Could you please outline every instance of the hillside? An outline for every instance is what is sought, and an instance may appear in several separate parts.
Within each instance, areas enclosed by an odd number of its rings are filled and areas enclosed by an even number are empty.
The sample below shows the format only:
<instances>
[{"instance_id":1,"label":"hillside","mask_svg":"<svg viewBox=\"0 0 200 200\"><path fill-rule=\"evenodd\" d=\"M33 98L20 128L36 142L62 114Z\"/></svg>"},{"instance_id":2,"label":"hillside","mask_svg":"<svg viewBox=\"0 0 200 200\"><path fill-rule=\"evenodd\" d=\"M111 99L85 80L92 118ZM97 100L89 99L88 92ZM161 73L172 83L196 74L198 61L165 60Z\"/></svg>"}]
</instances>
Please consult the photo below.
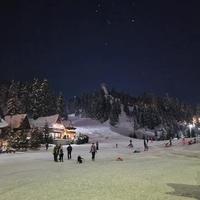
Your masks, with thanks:
<instances>
[{"instance_id":1,"label":"hillside","mask_svg":"<svg viewBox=\"0 0 200 200\"><path fill-rule=\"evenodd\" d=\"M127 136L134 137L140 137L144 131L151 135L156 135L162 139L168 139L171 137L179 137L183 134L190 137L192 133L188 129L188 124L192 123L195 115L199 115L198 109L188 104L182 102L176 98L171 97L167 94L163 97L159 97L152 94L145 94L141 96L136 97L120 92L113 90L108 90L104 84L101 89L97 91L92 93L84 94L78 97L77 96L67 101L67 107L68 113L75 113L75 116L82 118L90 118L98 121L103 124L108 123L111 125L110 128L113 131Z\"/></svg>"}]
</instances>

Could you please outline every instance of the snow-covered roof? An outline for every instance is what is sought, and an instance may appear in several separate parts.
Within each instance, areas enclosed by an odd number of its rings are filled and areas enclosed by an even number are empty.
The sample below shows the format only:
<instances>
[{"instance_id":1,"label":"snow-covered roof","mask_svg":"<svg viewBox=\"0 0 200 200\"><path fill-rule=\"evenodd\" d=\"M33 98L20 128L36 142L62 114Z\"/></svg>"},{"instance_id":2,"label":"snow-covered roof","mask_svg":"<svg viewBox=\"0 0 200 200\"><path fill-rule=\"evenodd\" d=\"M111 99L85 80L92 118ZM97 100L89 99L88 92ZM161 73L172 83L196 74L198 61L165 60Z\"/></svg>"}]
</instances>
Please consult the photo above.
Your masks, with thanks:
<instances>
[{"instance_id":1,"label":"snow-covered roof","mask_svg":"<svg viewBox=\"0 0 200 200\"><path fill-rule=\"evenodd\" d=\"M12 115L14 116L9 115L5 116L5 120L11 128L17 129L20 128L25 119L27 118L27 122L28 120L27 115L28 114L18 114L16 115ZM28 122L28 126L29 126L29 122Z\"/></svg>"},{"instance_id":2,"label":"snow-covered roof","mask_svg":"<svg viewBox=\"0 0 200 200\"><path fill-rule=\"evenodd\" d=\"M8 123L4 120L0 118L0 128L4 128L8 127Z\"/></svg>"},{"instance_id":3,"label":"snow-covered roof","mask_svg":"<svg viewBox=\"0 0 200 200\"><path fill-rule=\"evenodd\" d=\"M54 124L58 122L60 117L59 114L54 115L45 117L40 117L35 120L33 119L29 119L31 127L34 128L34 127L41 128L45 127L46 124L48 124L49 128L53 127L53 123Z\"/></svg>"}]
</instances>

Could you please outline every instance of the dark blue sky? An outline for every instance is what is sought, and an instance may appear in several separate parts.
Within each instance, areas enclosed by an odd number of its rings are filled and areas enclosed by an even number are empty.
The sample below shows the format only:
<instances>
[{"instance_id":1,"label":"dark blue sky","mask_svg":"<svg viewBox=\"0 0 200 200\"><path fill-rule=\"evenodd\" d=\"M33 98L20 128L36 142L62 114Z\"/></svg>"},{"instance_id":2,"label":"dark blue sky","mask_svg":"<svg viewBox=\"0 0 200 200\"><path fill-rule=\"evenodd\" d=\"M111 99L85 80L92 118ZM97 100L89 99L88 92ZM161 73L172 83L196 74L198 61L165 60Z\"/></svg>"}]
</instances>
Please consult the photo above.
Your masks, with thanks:
<instances>
[{"instance_id":1,"label":"dark blue sky","mask_svg":"<svg viewBox=\"0 0 200 200\"><path fill-rule=\"evenodd\" d=\"M195 103L200 102L199 88L200 84L200 20L199 3L195 0L188 1L180 0L157 1L153 0L52 0L9 0L0 3L0 23L1 27L0 36L0 58L1 80L15 79L20 80L30 80L35 77L48 78L52 86L57 90L62 90L68 97L99 88L100 83L105 82L111 87L129 92L134 95L138 95L144 92L151 92L161 95L167 93L188 102Z\"/></svg>"}]
</instances>

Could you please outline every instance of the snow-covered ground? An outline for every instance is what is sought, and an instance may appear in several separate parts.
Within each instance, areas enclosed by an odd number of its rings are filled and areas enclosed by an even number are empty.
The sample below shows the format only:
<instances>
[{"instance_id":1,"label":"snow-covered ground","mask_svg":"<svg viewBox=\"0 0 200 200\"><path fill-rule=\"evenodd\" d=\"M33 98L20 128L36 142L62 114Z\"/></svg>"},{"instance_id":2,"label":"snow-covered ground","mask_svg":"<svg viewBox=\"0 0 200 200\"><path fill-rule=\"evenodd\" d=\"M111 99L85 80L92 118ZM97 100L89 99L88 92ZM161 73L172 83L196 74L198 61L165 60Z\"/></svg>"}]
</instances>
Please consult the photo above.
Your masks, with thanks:
<instances>
[{"instance_id":1,"label":"snow-covered ground","mask_svg":"<svg viewBox=\"0 0 200 200\"><path fill-rule=\"evenodd\" d=\"M97 154L94 162L91 161L91 156L89 152L90 144L80 145L73 145L72 160L66 160L66 148L64 145L65 158L63 163L54 163L52 153L52 146L47 152L43 149L36 151L29 151L24 153L8 154L0 154L0 200L16 200L20 199L33 200L48 200L53 199L66 200L103 200L116 200L120 199L131 200L156 199L185 200L192 196L199 200L200 192L200 153L200 144L195 144L191 146L183 146L177 143L175 147L165 148L164 145L156 142L150 143L150 148L148 152L134 153L132 149L127 148L128 141L120 142L118 148L115 148L115 141L110 140L106 143L100 143L100 149ZM77 164L76 159L77 155L81 155L85 160L83 164ZM133 140L133 144L142 149L142 141ZM117 157L121 157L124 161L116 161Z\"/></svg>"},{"instance_id":2,"label":"snow-covered ground","mask_svg":"<svg viewBox=\"0 0 200 200\"><path fill-rule=\"evenodd\" d=\"M73 123L80 132L89 134L91 142L99 141L99 145L100 149L97 154L95 162L91 161L91 155L89 152L91 144L77 145L73 145L72 160L67 160L66 155L66 146L62 146L65 154L63 163L54 163L52 154L53 146L47 151L42 148L36 151L29 151L24 153L8 154L0 154L0 200L49 200L53 199L64 200L148 200L179 200L200 199L200 143L192 145L182 145L180 141L173 141L173 146L168 148L164 147L166 141L156 142L149 142L149 152L143 151L143 140L133 139L134 149L127 148L130 138L121 135L111 130L108 124L101 124L93 120L72 118ZM84 158L83 164L77 164L76 159L79 154ZM124 161L117 161L117 157L121 157ZM139 153L133 153L135 149L142 152ZM118 143L118 148L115 147Z\"/></svg>"}]
</instances>

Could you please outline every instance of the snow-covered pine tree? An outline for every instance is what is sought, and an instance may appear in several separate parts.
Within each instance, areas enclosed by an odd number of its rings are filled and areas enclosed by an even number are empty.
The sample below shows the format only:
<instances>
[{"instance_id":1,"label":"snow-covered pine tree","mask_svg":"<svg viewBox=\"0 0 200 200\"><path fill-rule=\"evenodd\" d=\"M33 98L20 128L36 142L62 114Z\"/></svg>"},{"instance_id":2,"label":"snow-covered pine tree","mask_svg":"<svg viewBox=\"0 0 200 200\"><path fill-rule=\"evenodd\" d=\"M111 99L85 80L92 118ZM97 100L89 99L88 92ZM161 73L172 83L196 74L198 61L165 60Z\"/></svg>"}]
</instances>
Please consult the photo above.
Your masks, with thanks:
<instances>
[{"instance_id":1,"label":"snow-covered pine tree","mask_svg":"<svg viewBox=\"0 0 200 200\"><path fill-rule=\"evenodd\" d=\"M9 140L8 139L9 146L10 146L16 149L21 149L26 150L28 147L27 133L26 133L22 130L17 130L19 131L12 132L10 133Z\"/></svg>"},{"instance_id":2,"label":"snow-covered pine tree","mask_svg":"<svg viewBox=\"0 0 200 200\"><path fill-rule=\"evenodd\" d=\"M197 104L196 107L196 115L200 117L200 104Z\"/></svg>"},{"instance_id":3,"label":"snow-covered pine tree","mask_svg":"<svg viewBox=\"0 0 200 200\"><path fill-rule=\"evenodd\" d=\"M40 111L40 116L47 116L49 115L50 107L50 100L51 102L50 96L51 98L50 93L49 84L47 79L44 79L41 84L40 87L39 91L40 95L39 102L39 106L41 110Z\"/></svg>"},{"instance_id":4,"label":"snow-covered pine tree","mask_svg":"<svg viewBox=\"0 0 200 200\"><path fill-rule=\"evenodd\" d=\"M53 115L57 113L56 109L57 109L56 103L56 99L57 99L56 95L52 94L54 93L50 91L49 96L50 102L49 100L48 111L48 115Z\"/></svg>"},{"instance_id":5,"label":"snow-covered pine tree","mask_svg":"<svg viewBox=\"0 0 200 200\"><path fill-rule=\"evenodd\" d=\"M110 115L109 119L110 117L110 123L113 127L114 126L118 123L119 119L119 115L121 112L121 105L119 100L118 99L114 99L115 100L112 102Z\"/></svg>"},{"instance_id":6,"label":"snow-covered pine tree","mask_svg":"<svg viewBox=\"0 0 200 200\"><path fill-rule=\"evenodd\" d=\"M62 93L60 92L59 96L57 97L56 106L56 113L60 115L62 117L67 118L66 110L66 106L64 97Z\"/></svg>"},{"instance_id":7,"label":"snow-covered pine tree","mask_svg":"<svg viewBox=\"0 0 200 200\"><path fill-rule=\"evenodd\" d=\"M40 97L40 84L39 80L35 78L33 81L33 83L31 85L31 91L29 99L30 97L30 112L31 116L35 119L39 117L40 115L41 117L41 112Z\"/></svg>"},{"instance_id":8,"label":"snow-covered pine tree","mask_svg":"<svg viewBox=\"0 0 200 200\"><path fill-rule=\"evenodd\" d=\"M40 131L36 128L32 130L31 133L31 137L29 141L29 144L30 148L39 148L41 146L42 140L42 132Z\"/></svg>"},{"instance_id":9,"label":"snow-covered pine tree","mask_svg":"<svg viewBox=\"0 0 200 200\"><path fill-rule=\"evenodd\" d=\"M109 94L105 95L103 90L100 91L100 92L96 94L96 99L92 100L95 102L94 112L95 112L96 119L103 123L104 122L108 120L109 119L110 109L111 108L109 98Z\"/></svg>"},{"instance_id":10,"label":"snow-covered pine tree","mask_svg":"<svg viewBox=\"0 0 200 200\"><path fill-rule=\"evenodd\" d=\"M28 89L28 84L26 83L24 84L22 84L20 88L19 95L19 106L18 104L19 113L29 113L30 109L29 93L28 91L29 87Z\"/></svg>"},{"instance_id":11,"label":"snow-covered pine tree","mask_svg":"<svg viewBox=\"0 0 200 200\"><path fill-rule=\"evenodd\" d=\"M7 107L7 115L14 115L19 113L18 104L19 106L19 97L18 99L20 84L19 82L15 82L14 79L11 83L10 87L9 88L8 94Z\"/></svg>"},{"instance_id":12,"label":"snow-covered pine tree","mask_svg":"<svg viewBox=\"0 0 200 200\"><path fill-rule=\"evenodd\" d=\"M131 115L130 114L129 108L128 104L124 104L124 108L123 109L127 116Z\"/></svg>"},{"instance_id":13,"label":"snow-covered pine tree","mask_svg":"<svg viewBox=\"0 0 200 200\"><path fill-rule=\"evenodd\" d=\"M4 82L0 84L0 107L2 111L2 116L6 115L7 109L7 104L8 94L10 83L6 82Z\"/></svg>"}]
</instances>

